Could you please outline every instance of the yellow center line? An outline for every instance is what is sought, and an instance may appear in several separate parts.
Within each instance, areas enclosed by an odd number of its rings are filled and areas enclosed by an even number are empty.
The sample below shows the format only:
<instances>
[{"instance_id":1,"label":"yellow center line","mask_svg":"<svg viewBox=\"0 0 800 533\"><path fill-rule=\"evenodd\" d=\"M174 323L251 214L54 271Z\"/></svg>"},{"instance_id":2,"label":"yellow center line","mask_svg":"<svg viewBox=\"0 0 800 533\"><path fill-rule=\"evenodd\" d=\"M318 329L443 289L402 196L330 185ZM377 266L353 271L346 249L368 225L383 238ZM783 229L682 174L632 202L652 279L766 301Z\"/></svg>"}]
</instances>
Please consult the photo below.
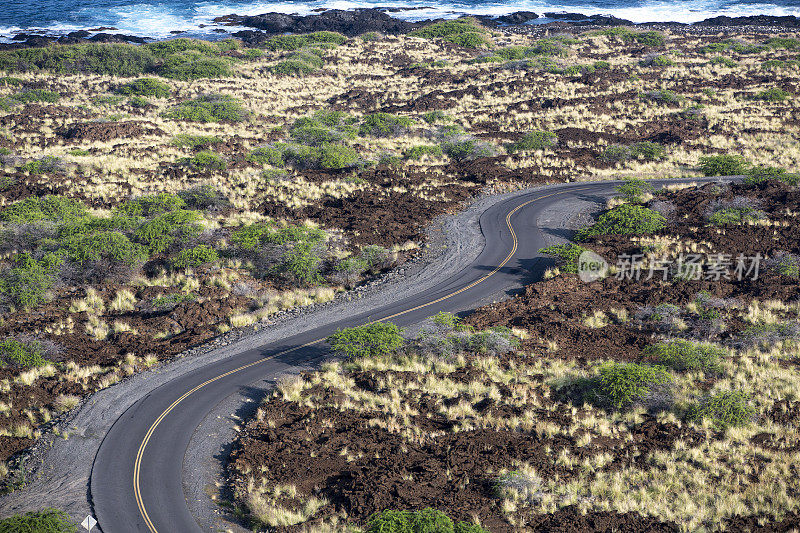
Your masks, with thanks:
<instances>
[{"instance_id":1,"label":"yellow center line","mask_svg":"<svg viewBox=\"0 0 800 533\"><path fill-rule=\"evenodd\" d=\"M213 382L277 357L288 354L306 347L322 342L327 338L321 338L283 351L239 367L212 378L196 386L182 395L163 411L151 426L144 437L139 447L134 466L133 485L136 501L142 517L151 533L158 533L145 508L139 484L141 465L145 449L153 433L168 414L184 400L195 392ZM366 323L366 325L391 319L435 304L450 298L472 288L494 275L508 263L517 251L518 245L518 240L511 222L511 217L522 208L532 203L568 191L559 191L530 200L516 207L507 214L505 220L513 240L513 245L511 250L502 262L489 273L468 285L454 292L427 303ZM572 191L586 189L580 188Z\"/></svg>"}]
</instances>

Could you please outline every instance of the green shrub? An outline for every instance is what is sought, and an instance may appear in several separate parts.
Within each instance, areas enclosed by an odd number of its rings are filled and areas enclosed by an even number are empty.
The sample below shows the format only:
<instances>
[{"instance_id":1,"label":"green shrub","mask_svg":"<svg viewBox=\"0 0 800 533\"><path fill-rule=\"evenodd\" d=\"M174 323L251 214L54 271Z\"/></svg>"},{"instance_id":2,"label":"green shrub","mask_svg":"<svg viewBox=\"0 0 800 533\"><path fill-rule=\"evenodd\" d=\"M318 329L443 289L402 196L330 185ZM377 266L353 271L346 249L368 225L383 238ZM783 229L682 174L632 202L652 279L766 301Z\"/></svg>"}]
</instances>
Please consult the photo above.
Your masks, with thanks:
<instances>
[{"instance_id":1,"label":"green shrub","mask_svg":"<svg viewBox=\"0 0 800 533\"><path fill-rule=\"evenodd\" d=\"M648 60L644 62L646 66L664 67L671 66L675 65L674 61L666 55L657 55Z\"/></svg>"},{"instance_id":2,"label":"green shrub","mask_svg":"<svg viewBox=\"0 0 800 533\"><path fill-rule=\"evenodd\" d=\"M200 234L203 227L198 223L201 217L197 211L175 210L157 216L139 227L134 234L137 240L148 247L151 254L161 253L173 246L183 244Z\"/></svg>"},{"instance_id":3,"label":"green shrub","mask_svg":"<svg viewBox=\"0 0 800 533\"><path fill-rule=\"evenodd\" d=\"M412 31L409 35L419 37L430 39L438 38L468 48L480 48L488 46L490 42L486 35L486 30L480 26L472 19L463 19L459 20L454 20L437 22Z\"/></svg>"},{"instance_id":4,"label":"green shrub","mask_svg":"<svg viewBox=\"0 0 800 533\"><path fill-rule=\"evenodd\" d=\"M766 41L765 45L771 48L776 49L796 50L800 49L800 40L793 38L787 38L773 37Z\"/></svg>"},{"instance_id":5,"label":"green shrub","mask_svg":"<svg viewBox=\"0 0 800 533\"><path fill-rule=\"evenodd\" d=\"M185 303L194 302L197 298L197 296L193 294L189 294L181 292L181 293L170 294L156 297L151 300L151 306L157 310L169 310L173 309L179 305Z\"/></svg>"},{"instance_id":6,"label":"green shrub","mask_svg":"<svg viewBox=\"0 0 800 533\"><path fill-rule=\"evenodd\" d=\"M683 97L670 90L657 90L653 91L650 91L642 95L642 98L662 103L675 104L681 102L683 99Z\"/></svg>"},{"instance_id":7,"label":"green shrub","mask_svg":"<svg viewBox=\"0 0 800 533\"><path fill-rule=\"evenodd\" d=\"M603 213L595 224L578 232L576 239L580 241L589 237L607 234L625 235L632 234L646 234L655 232L664 228L667 220L658 212L638 205L624 204Z\"/></svg>"},{"instance_id":8,"label":"green shrub","mask_svg":"<svg viewBox=\"0 0 800 533\"><path fill-rule=\"evenodd\" d=\"M137 243L133 243L123 234L117 231L100 231L95 233L72 237L64 240L64 249L68 258L79 264L107 260L114 264L132 266L142 263L148 259L148 255L145 249Z\"/></svg>"},{"instance_id":9,"label":"green shrub","mask_svg":"<svg viewBox=\"0 0 800 533\"><path fill-rule=\"evenodd\" d=\"M643 365L632 363L609 363L600 367L597 379L597 393L602 401L606 401L616 409L621 409L641 401L657 387L669 384L673 379L663 367Z\"/></svg>"},{"instance_id":10,"label":"green shrub","mask_svg":"<svg viewBox=\"0 0 800 533\"><path fill-rule=\"evenodd\" d=\"M251 162L261 164L268 164L277 167L281 167L285 164L283 151L273 146L267 145L268 146L257 147L247 154L246 159Z\"/></svg>"},{"instance_id":11,"label":"green shrub","mask_svg":"<svg viewBox=\"0 0 800 533\"><path fill-rule=\"evenodd\" d=\"M568 244L554 245L539 249L539 253L546 254L560 259L564 262L560 267L561 270L568 273L578 273L578 261L579 257L586 249L573 243L566 243Z\"/></svg>"},{"instance_id":12,"label":"green shrub","mask_svg":"<svg viewBox=\"0 0 800 533\"><path fill-rule=\"evenodd\" d=\"M419 145L406 149L403 153L403 158L410 160L419 160L426 156L437 157L441 157L443 154L442 148L437 145Z\"/></svg>"},{"instance_id":13,"label":"green shrub","mask_svg":"<svg viewBox=\"0 0 800 533\"><path fill-rule=\"evenodd\" d=\"M402 346L404 342L399 328L395 324L378 322L372 324L339 330L327 339L333 350L343 356L351 358L366 357L374 357L392 352Z\"/></svg>"},{"instance_id":14,"label":"green shrub","mask_svg":"<svg viewBox=\"0 0 800 533\"><path fill-rule=\"evenodd\" d=\"M44 358L44 349L41 343L36 341L21 341L10 338L0 340L0 367L7 366L11 366L15 368L27 368L43 366L49 362Z\"/></svg>"},{"instance_id":15,"label":"green shrub","mask_svg":"<svg viewBox=\"0 0 800 533\"><path fill-rule=\"evenodd\" d=\"M231 207L231 200L220 191L211 185L201 185L178 193L179 198L183 200L189 209L202 210L209 210L216 211L226 209Z\"/></svg>"},{"instance_id":16,"label":"green shrub","mask_svg":"<svg viewBox=\"0 0 800 533\"><path fill-rule=\"evenodd\" d=\"M179 147L189 147L193 149L206 148L213 144L220 143L223 140L216 136L195 135L185 134L179 134L172 138L172 144Z\"/></svg>"},{"instance_id":17,"label":"green shrub","mask_svg":"<svg viewBox=\"0 0 800 533\"><path fill-rule=\"evenodd\" d=\"M0 279L0 293L13 304L25 308L34 307L44 301L47 292L55 283L63 261L60 255L48 253L42 259L37 261L29 253L21 253L15 259L14 266L3 273Z\"/></svg>"},{"instance_id":18,"label":"green shrub","mask_svg":"<svg viewBox=\"0 0 800 533\"><path fill-rule=\"evenodd\" d=\"M381 35L376 32L368 32L359 36L362 41L367 42L377 41L381 39Z\"/></svg>"},{"instance_id":19,"label":"green shrub","mask_svg":"<svg viewBox=\"0 0 800 533\"><path fill-rule=\"evenodd\" d=\"M123 44L107 44L88 43L76 45L59 45L37 48L26 48L14 50L0 51L0 70L24 72L42 70L47 70L59 73L90 73L125 77L138 76L150 71L156 66L157 58L148 47Z\"/></svg>"},{"instance_id":20,"label":"green shrub","mask_svg":"<svg viewBox=\"0 0 800 533\"><path fill-rule=\"evenodd\" d=\"M324 62L318 55L309 51L301 50L291 54L284 59L273 66L269 67L269 71L280 76L288 76L286 75L297 76L312 73L323 66Z\"/></svg>"},{"instance_id":21,"label":"green shrub","mask_svg":"<svg viewBox=\"0 0 800 533\"><path fill-rule=\"evenodd\" d=\"M769 262L769 263L779 274L796 279L800 278L800 258L797 254L783 253L778 252Z\"/></svg>"},{"instance_id":22,"label":"green shrub","mask_svg":"<svg viewBox=\"0 0 800 533\"><path fill-rule=\"evenodd\" d=\"M40 221L67 222L86 216L88 212L87 207L78 200L56 195L48 195L41 197L29 197L11 204L0 211L0 220L9 223L22 224Z\"/></svg>"},{"instance_id":23,"label":"green shrub","mask_svg":"<svg viewBox=\"0 0 800 533\"><path fill-rule=\"evenodd\" d=\"M770 180L776 180L783 181L792 185L797 185L800 175L788 173L786 169L778 167L764 166L753 166L746 171L746 176L742 183L751 186L755 186Z\"/></svg>"},{"instance_id":24,"label":"green shrub","mask_svg":"<svg viewBox=\"0 0 800 533\"><path fill-rule=\"evenodd\" d=\"M134 96L128 101L128 105L135 108L140 109L146 108L151 105L150 101L143 97L139 96Z\"/></svg>"},{"instance_id":25,"label":"green shrub","mask_svg":"<svg viewBox=\"0 0 800 533\"><path fill-rule=\"evenodd\" d=\"M700 158L700 168L705 176L717 176L740 175L745 173L749 165L741 155L722 155L704 156Z\"/></svg>"},{"instance_id":26,"label":"green shrub","mask_svg":"<svg viewBox=\"0 0 800 533\"><path fill-rule=\"evenodd\" d=\"M426 113L422 115L422 119L428 124L434 124L438 122L448 121L451 118L441 110L434 110Z\"/></svg>"},{"instance_id":27,"label":"green shrub","mask_svg":"<svg viewBox=\"0 0 800 533\"><path fill-rule=\"evenodd\" d=\"M366 533L489 533L484 529L475 523L461 522L454 523L445 513L429 508L416 511L405 511L385 510L370 517L366 527Z\"/></svg>"},{"instance_id":28,"label":"green shrub","mask_svg":"<svg viewBox=\"0 0 800 533\"><path fill-rule=\"evenodd\" d=\"M274 244L283 245L291 243L303 243L318 244L324 242L327 234L319 228L299 225L291 225L281 228L276 228L272 223L257 223L245 226L231 233L231 242L245 250L253 250L264 244Z\"/></svg>"},{"instance_id":29,"label":"green shrub","mask_svg":"<svg viewBox=\"0 0 800 533\"><path fill-rule=\"evenodd\" d=\"M665 148L661 145L657 143L645 141L633 144L631 147L631 154L633 158L648 161L657 161L665 158L666 154Z\"/></svg>"},{"instance_id":30,"label":"green shrub","mask_svg":"<svg viewBox=\"0 0 800 533\"><path fill-rule=\"evenodd\" d=\"M632 156L631 150L628 146L615 145L611 145L604 150L599 156L601 160L608 162L620 162L629 160Z\"/></svg>"},{"instance_id":31,"label":"green shrub","mask_svg":"<svg viewBox=\"0 0 800 533\"><path fill-rule=\"evenodd\" d=\"M217 252L212 248L206 245L199 245L192 248L188 248L181 251L171 262L173 268L180 270L190 268L195 268L205 264L212 263L219 259Z\"/></svg>"},{"instance_id":32,"label":"green shrub","mask_svg":"<svg viewBox=\"0 0 800 533\"><path fill-rule=\"evenodd\" d=\"M161 76L181 80L189 80L209 78L217 78L230 77L232 73L230 60L226 58L214 57L209 57L199 52L193 51L188 51L170 55L165 58L162 65L158 68L158 72Z\"/></svg>"},{"instance_id":33,"label":"green shrub","mask_svg":"<svg viewBox=\"0 0 800 533\"><path fill-rule=\"evenodd\" d=\"M723 207L713 212L709 218L709 222L715 225L737 225L742 224L748 221L754 221L764 219L764 213L752 207Z\"/></svg>"},{"instance_id":34,"label":"green shrub","mask_svg":"<svg viewBox=\"0 0 800 533\"><path fill-rule=\"evenodd\" d=\"M163 114L167 118L205 123L214 122L241 122L247 118L248 114L240 101L230 95L205 95L179 104Z\"/></svg>"},{"instance_id":35,"label":"green shrub","mask_svg":"<svg viewBox=\"0 0 800 533\"><path fill-rule=\"evenodd\" d=\"M686 417L690 420L700 421L705 418L710 419L720 430L733 426L741 426L749 424L756 415L756 410L749 405L750 395L737 391L725 391L705 397L698 403L690 407Z\"/></svg>"},{"instance_id":36,"label":"green shrub","mask_svg":"<svg viewBox=\"0 0 800 533\"><path fill-rule=\"evenodd\" d=\"M275 269L277 273L290 278L294 281L303 285L308 285L317 283L321 281L319 271L322 260L317 251L315 243L311 242L298 242L282 255L281 262L277 268Z\"/></svg>"},{"instance_id":37,"label":"green shrub","mask_svg":"<svg viewBox=\"0 0 800 533\"><path fill-rule=\"evenodd\" d=\"M0 530L4 533L78 533L78 528L65 512L54 509L44 509L44 510L15 515L0 520Z\"/></svg>"},{"instance_id":38,"label":"green shrub","mask_svg":"<svg viewBox=\"0 0 800 533\"><path fill-rule=\"evenodd\" d=\"M357 152L352 147L336 144L324 144L321 148L319 154L319 166L324 169L328 169L335 170L354 167L360 161Z\"/></svg>"},{"instance_id":39,"label":"green shrub","mask_svg":"<svg viewBox=\"0 0 800 533\"><path fill-rule=\"evenodd\" d=\"M57 172L60 170L61 160L54 156L46 156L37 160L33 160L26 163L19 167L20 172L25 172L36 175L40 174Z\"/></svg>"},{"instance_id":40,"label":"green shrub","mask_svg":"<svg viewBox=\"0 0 800 533\"><path fill-rule=\"evenodd\" d=\"M699 343L683 340L672 340L672 341L655 344L645 349L645 354L656 358L660 364L678 371L688 371L719 372L723 369L720 360L726 353L724 349L709 343Z\"/></svg>"},{"instance_id":41,"label":"green shrub","mask_svg":"<svg viewBox=\"0 0 800 533\"><path fill-rule=\"evenodd\" d=\"M186 207L186 203L180 196L169 193L159 193L152 195L144 196L129 200L121 204L117 208L117 212L133 217L151 217L165 213L182 209Z\"/></svg>"},{"instance_id":42,"label":"green shrub","mask_svg":"<svg viewBox=\"0 0 800 533\"><path fill-rule=\"evenodd\" d=\"M177 53L192 51L207 55L217 55L220 51L216 44L204 40L185 38L178 38L150 43L142 46L152 52L156 57L164 58Z\"/></svg>"},{"instance_id":43,"label":"green shrub","mask_svg":"<svg viewBox=\"0 0 800 533\"><path fill-rule=\"evenodd\" d=\"M720 65L731 68L735 67L739 64L735 60L722 56L716 56L710 60L710 65Z\"/></svg>"},{"instance_id":44,"label":"green shrub","mask_svg":"<svg viewBox=\"0 0 800 533\"><path fill-rule=\"evenodd\" d=\"M557 135L549 131L535 130L526 134L515 143L509 145L508 150L511 153L522 151L527 151L542 150L548 147L552 146L558 142Z\"/></svg>"},{"instance_id":45,"label":"green shrub","mask_svg":"<svg viewBox=\"0 0 800 533\"><path fill-rule=\"evenodd\" d=\"M359 130L360 135L387 136L400 134L407 130L413 123L412 119L408 117L394 115L387 113L376 113L365 116Z\"/></svg>"},{"instance_id":46,"label":"green shrub","mask_svg":"<svg viewBox=\"0 0 800 533\"><path fill-rule=\"evenodd\" d=\"M158 98L166 98L172 95L172 91L169 85L155 78L140 78L117 88L117 92L124 95L131 95L146 96Z\"/></svg>"},{"instance_id":47,"label":"green shrub","mask_svg":"<svg viewBox=\"0 0 800 533\"><path fill-rule=\"evenodd\" d=\"M2 76L0 79L0 85L7 86L19 86L23 84L24 80L14 77L6 76Z\"/></svg>"},{"instance_id":48,"label":"green shrub","mask_svg":"<svg viewBox=\"0 0 800 533\"><path fill-rule=\"evenodd\" d=\"M754 95L753 99L760 100L770 102L780 102L786 100L791 94L780 88L771 88L760 92Z\"/></svg>"},{"instance_id":49,"label":"green shrub","mask_svg":"<svg viewBox=\"0 0 800 533\"><path fill-rule=\"evenodd\" d=\"M226 164L222 157L215 153L210 151L201 151L192 157L182 159L181 163L185 164L197 170L224 171L226 168Z\"/></svg>"},{"instance_id":50,"label":"green shrub","mask_svg":"<svg viewBox=\"0 0 800 533\"><path fill-rule=\"evenodd\" d=\"M14 94L12 98L20 102L26 103L33 102L42 102L55 103L59 100L61 96L59 93L40 89L30 89Z\"/></svg>"},{"instance_id":51,"label":"green shrub","mask_svg":"<svg viewBox=\"0 0 800 533\"><path fill-rule=\"evenodd\" d=\"M464 136L459 136L445 141L441 145L442 151L451 158L456 161L463 161L486 157L490 157L496 154L494 150L488 143L480 142L473 138Z\"/></svg>"},{"instance_id":52,"label":"green shrub","mask_svg":"<svg viewBox=\"0 0 800 533\"><path fill-rule=\"evenodd\" d=\"M265 42L263 46L267 49L273 51L285 50L286 51L294 51L299 50L309 45L320 43L327 43L336 45L340 45L345 43L348 39L343 35L338 33L326 31L322 31L313 33L297 35L284 35L274 37Z\"/></svg>"},{"instance_id":53,"label":"green shrub","mask_svg":"<svg viewBox=\"0 0 800 533\"><path fill-rule=\"evenodd\" d=\"M651 184L644 180L632 178L624 179L624 183L616 187L615 190L625 201L632 203L638 203L642 202L645 196L653 193L655 189Z\"/></svg>"}]
</instances>

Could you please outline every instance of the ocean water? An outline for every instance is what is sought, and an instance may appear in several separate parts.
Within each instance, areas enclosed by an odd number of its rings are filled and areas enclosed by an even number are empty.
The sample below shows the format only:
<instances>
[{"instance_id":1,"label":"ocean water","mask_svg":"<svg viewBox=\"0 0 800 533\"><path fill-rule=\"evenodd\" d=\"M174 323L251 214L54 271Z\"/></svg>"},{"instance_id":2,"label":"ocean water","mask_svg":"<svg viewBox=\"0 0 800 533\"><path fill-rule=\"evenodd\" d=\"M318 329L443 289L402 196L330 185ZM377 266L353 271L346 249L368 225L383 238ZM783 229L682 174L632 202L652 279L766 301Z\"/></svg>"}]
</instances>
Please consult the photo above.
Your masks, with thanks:
<instances>
[{"instance_id":1,"label":"ocean water","mask_svg":"<svg viewBox=\"0 0 800 533\"><path fill-rule=\"evenodd\" d=\"M800 16L800 0L776 0L768 1L746 0L519 0L511 2L484 0L375 0L256 1L236 0L227 1L165 0L5 0L0 8L0 40L5 40L19 32L50 34L61 34L80 29L107 27L116 28L108 32L160 38L170 37L172 31L184 31L191 36L215 35L213 28L236 29L213 24L212 19L218 16L233 13L249 15L273 12L308 14L319 8L334 8L343 9L386 6L425 9L415 9L391 14L396 17L411 20L454 17L464 14L478 14L499 15L522 10L539 13L564 11L586 14L607 14L638 22L694 22L719 15L738 16L762 14Z\"/></svg>"}]
</instances>

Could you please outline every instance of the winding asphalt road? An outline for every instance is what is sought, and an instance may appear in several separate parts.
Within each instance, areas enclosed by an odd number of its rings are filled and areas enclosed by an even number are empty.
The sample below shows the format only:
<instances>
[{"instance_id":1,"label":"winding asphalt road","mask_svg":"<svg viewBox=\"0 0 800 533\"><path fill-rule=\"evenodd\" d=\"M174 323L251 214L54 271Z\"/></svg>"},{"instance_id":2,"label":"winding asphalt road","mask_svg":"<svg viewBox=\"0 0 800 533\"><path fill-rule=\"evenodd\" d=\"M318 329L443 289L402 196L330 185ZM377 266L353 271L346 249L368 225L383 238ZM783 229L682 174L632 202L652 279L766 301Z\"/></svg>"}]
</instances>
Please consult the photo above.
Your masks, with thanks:
<instances>
[{"instance_id":1,"label":"winding asphalt road","mask_svg":"<svg viewBox=\"0 0 800 533\"><path fill-rule=\"evenodd\" d=\"M350 327L380 320L389 320L401 326L414 324L438 312L467 308L487 295L521 287L541 274L545 260L537 251L548 244L536 222L543 211L570 196L601 197L611 195L617 182L582 182L556 185L521 194L491 206L479 218L486 245L473 264L430 289L360 315L285 339L277 343L242 352L221 362L190 372L156 389L135 403L114 423L101 444L92 468L90 487L92 505L104 533L186 533L203 531L188 510L182 484L182 468L184 455L194 431L219 401L254 382L272 377L288 364L298 364L325 357L329 353L323 340L338 328Z\"/></svg>"}]
</instances>

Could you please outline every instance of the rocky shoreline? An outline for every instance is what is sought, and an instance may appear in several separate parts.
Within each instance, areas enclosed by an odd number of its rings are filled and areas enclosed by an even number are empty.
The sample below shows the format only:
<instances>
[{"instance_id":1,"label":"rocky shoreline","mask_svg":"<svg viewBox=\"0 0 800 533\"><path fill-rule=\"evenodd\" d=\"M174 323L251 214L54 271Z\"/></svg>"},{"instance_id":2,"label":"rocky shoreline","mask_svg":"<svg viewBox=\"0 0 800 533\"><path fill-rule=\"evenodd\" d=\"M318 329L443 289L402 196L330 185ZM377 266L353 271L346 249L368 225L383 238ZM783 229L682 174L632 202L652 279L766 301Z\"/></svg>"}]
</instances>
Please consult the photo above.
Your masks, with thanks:
<instances>
[{"instance_id":1,"label":"rocky shoreline","mask_svg":"<svg viewBox=\"0 0 800 533\"><path fill-rule=\"evenodd\" d=\"M515 33L578 32L613 26L634 26L638 28L700 34L723 33L783 33L800 30L800 18L793 16L754 15L737 17L719 16L692 23L668 22L652 22L638 23L608 15L586 15L577 13L517 11L513 13L499 16L478 15L474 17L487 27ZM328 9L309 15L294 15L275 12L249 16L234 14L217 17L212 21L219 26L253 28L231 32L223 27L216 27L210 30L221 37L232 37L240 39L249 46L256 46L271 36L286 33L304 33L318 31L335 31L351 37L370 32L394 35L407 33L420 26L441 20L435 19L413 22L391 16L408 8L384 8ZM48 46L52 44L76 44L86 42L142 44L156 39L149 37L111 33L115 28L106 27L76 31L60 36L21 32L14 36L11 43L0 44L0 49ZM170 33L177 37L188 32L176 30Z\"/></svg>"}]
</instances>

